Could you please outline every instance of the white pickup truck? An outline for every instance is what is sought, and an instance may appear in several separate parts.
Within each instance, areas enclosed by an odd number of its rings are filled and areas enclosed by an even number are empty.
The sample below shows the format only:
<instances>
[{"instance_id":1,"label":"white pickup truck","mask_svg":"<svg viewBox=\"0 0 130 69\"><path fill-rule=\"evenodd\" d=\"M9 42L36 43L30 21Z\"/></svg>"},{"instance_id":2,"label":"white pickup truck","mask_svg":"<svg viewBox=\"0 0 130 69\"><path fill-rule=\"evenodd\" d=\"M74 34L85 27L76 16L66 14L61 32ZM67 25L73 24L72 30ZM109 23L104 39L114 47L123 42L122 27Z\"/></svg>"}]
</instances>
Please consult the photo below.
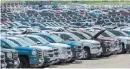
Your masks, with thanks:
<instances>
[{"instance_id":1,"label":"white pickup truck","mask_svg":"<svg viewBox=\"0 0 130 69\"><path fill-rule=\"evenodd\" d=\"M60 37L66 41L77 41L81 43L82 43L84 49L83 49L81 54L83 55L82 58L85 59L90 59L92 57L96 57L100 55L102 51L102 49L100 43L100 42L93 40L83 40L79 38L79 37L72 33L66 32L52 32L52 34L54 34Z\"/></svg>"}]
</instances>

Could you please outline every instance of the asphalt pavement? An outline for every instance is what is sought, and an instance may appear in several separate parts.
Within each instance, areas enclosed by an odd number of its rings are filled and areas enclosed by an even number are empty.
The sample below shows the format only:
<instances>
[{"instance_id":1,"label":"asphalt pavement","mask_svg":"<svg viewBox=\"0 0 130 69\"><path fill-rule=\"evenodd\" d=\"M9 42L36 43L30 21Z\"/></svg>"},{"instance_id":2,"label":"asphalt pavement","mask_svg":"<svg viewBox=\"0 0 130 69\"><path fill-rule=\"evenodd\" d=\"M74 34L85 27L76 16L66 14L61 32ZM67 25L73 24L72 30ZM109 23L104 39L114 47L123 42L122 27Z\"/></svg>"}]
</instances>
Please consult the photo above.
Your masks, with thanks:
<instances>
[{"instance_id":1,"label":"asphalt pavement","mask_svg":"<svg viewBox=\"0 0 130 69\"><path fill-rule=\"evenodd\" d=\"M130 54L119 54L117 55L113 55L108 57L98 58L94 58L90 60L76 60L75 62L71 63L64 64L58 65L54 65L49 68L130 68Z\"/></svg>"}]
</instances>

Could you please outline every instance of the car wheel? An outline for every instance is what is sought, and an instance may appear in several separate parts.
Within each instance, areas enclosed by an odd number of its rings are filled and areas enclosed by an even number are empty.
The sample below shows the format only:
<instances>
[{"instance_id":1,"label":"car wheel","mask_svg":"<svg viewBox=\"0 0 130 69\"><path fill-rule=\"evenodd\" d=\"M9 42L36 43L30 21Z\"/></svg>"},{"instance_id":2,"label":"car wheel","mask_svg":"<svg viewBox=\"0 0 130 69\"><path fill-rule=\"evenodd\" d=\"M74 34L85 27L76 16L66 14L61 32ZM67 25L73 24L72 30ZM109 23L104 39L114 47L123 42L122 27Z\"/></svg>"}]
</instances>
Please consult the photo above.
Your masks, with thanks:
<instances>
[{"instance_id":1,"label":"car wheel","mask_svg":"<svg viewBox=\"0 0 130 69\"><path fill-rule=\"evenodd\" d=\"M75 61L76 60L71 59L71 60L66 63L71 63Z\"/></svg>"},{"instance_id":2,"label":"car wheel","mask_svg":"<svg viewBox=\"0 0 130 69\"><path fill-rule=\"evenodd\" d=\"M29 68L29 64L27 59L23 57L20 57L20 68Z\"/></svg>"},{"instance_id":3,"label":"car wheel","mask_svg":"<svg viewBox=\"0 0 130 69\"><path fill-rule=\"evenodd\" d=\"M126 44L122 43L122 49L121 54L125 54L127 51L125 49L125 45Z\"/></svg>"},{"instance_id":4,"label":"car wheel","mask_svg":"<svg viewBox=\"0 0 130 69\"><path fill-rule=\"evenodd\" d=\"M91 59L91 57L90 50L88 49L84 49L83 52L83 60L90 59Z\"/></svg>"}]
</instances>

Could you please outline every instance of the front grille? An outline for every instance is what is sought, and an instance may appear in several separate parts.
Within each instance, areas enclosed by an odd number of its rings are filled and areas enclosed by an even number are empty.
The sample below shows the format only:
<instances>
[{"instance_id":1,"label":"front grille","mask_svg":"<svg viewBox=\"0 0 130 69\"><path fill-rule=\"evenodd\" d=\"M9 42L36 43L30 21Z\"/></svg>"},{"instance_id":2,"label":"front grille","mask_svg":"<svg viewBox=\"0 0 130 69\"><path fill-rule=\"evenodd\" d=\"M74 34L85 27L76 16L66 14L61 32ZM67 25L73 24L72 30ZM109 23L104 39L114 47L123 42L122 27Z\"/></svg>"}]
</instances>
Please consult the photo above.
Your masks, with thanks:
<instances>
[{"instance_id":1,"label":"front grille","mask_svg":"<svg viewBox=\"0 0 130 69\"><path fill-rule=\"evenodd\" d=\"M81 49L81 46L78 46L78 49Z\"/></svg>"},{"instance_id":2,"label":"front grille","mask_svg":"<svg viewBox=\"0 0 130 69\"><path fill-rule=\"evenodd\" d=\"M54 49L54 53L57 58L59 54L58 52L58 49Z\"/></svg>"},{"instance_id":3,"label":"front grille","mask_svg":"<svg viewBox=\"0 0 130 69\"><path fill-rule=\"evenodd\" d=\"M70 50L72 48L68 47L67 50Z\"/></svg>"},{"instance_id":4,"label":"front grille","mask_svg":"<svg viewBox=\"0 0 130 69\"><path fill-rule=\"evenodd\" d=\"M58 51L58 49L54 49L54 51Z\"/></svg>"},{"instance_id":5,"label":"front grille","mask_svg":"<svg viewBox=\"0 0 130 69\"><path fill-rule=\"evenodd\" d=\"M48 50L49 53L54 51L52 50Z\"/></svg>"},{"instance_id":6,"label":"front grille","mask_svg":"<svg viewBox=\"0 0 130 69\"><path fill-rule=\"evenodd\" d=\"M44 55L42 51L39 51L37 52L38 54L37 53L38 57L43 58L43 54Z\"/></svg>"},{"instance_id":7,"label":"front grille","mask_svg":"<svg viewBox=\"0 0 130 69\"><path fill-rule=\"evenodd\" d=\"M68 54L71 54L71 51L67 51Z\"/></svg>"},{"instance_id":8,"label":"front grille","mask_svg":"<svg viewBox=\"0 0 130 69\"><path fill-rule=\"evenodd\" d=\"M13 59L17 59L18 58L18 54L19 53L15 52L13 54Z\"/></svg>"},{"instance_id":9,"label":"front grille","mask_svg":"<svg viewBox=\"0 0 130 69\"><path fill-rule=\"evenodd\" d=\"M49 54L49 57L53 57L53 54Z\"/></svg>"}]
</instances>

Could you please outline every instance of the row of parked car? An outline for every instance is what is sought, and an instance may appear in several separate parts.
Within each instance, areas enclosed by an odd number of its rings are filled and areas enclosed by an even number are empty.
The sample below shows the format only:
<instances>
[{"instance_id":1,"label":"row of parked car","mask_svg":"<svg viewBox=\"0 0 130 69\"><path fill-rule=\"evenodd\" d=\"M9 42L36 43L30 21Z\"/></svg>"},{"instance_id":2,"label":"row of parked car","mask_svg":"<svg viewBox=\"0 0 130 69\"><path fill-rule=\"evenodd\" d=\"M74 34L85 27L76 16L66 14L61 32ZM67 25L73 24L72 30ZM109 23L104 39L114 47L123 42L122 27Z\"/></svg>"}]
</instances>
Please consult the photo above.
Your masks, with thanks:
<instances>
[{"instance_id":1,"label":"row of parked car","mask_svg":"<svg viewBox=\"0 0 130 69\"><path fill-rule=\"evenodd\" d=\"M2 37L0 38L1 42L1 58L4 60L1 60L1 67L6 67L6 66L10 68L15 67L27 68L30 67L43 67L49 66L54 64L65 63L70 63L75 61L76 60L84 59L88 59L106 56L109 56L115 54L119 54L123 53L123 54L130 51L130 30L128 27L124 29L125 28L121 29L117 28L118 29L108 29L100 27L83 28L79 28L57 27L50 27L46 30L44 30L36 31L33 27L33 30L28 28L22 28L27 30L18 32L22 34L9 34L6 32L1 32L5 35L1 35ZM7 29L10 30L12 29ZM19 30L18 28L17 31Z\"/></svg>"},{"instance_id":2,"label":"row of parked car","mask_svg":"<svg viewBox=\"0 0 130 69\"><path fill-rule=\"evenodd\" d=\"M4 68L24 68L35 67L33 68L40 67L47 67L51 65L63 63L71 63L77 60L96 58L110 56L116 54L123 54L130 51L130 26L123 26L119 27L115 26L109 27L108 25L106 26L99 26L85 27L81 26L81 28L75 28L75 26L68 22L56 22L56 20L61 20L65 18L67 20L71 20L75 19L78 21L81 19L89 20L85 17L89 16L95 21L94 17L95 18L97 18L101 17L90 16L87 11L80 11L81 14L77 13L78 12L70 9L67 9L68 11L62 9L63 12L51 9L51 11L46 9L42 10L39 12L41 10L36 9L33 11L28 10L25 12L12 11L10 12L4 12L0 15L2 15L0 25L1 35L0 39L1 43L1 52L0 50L1 56L1 67ZM124 19L126 19L126 22L129 23L129 9L128 12L124 11L127 15L122 14L119 12ZM46 20L52 20L52 22L44 22L44 18ZM115 15L110 13L102 16L113 15L112 18ZM102 11L98 14L103 13ZM97 11L96 16L98 13ZM101 22L104 23L105 25L105 22ZM116 17L118 17L117 14ZM101 19L96 19L99 20Z\"/></svg>"}]
</instances>

